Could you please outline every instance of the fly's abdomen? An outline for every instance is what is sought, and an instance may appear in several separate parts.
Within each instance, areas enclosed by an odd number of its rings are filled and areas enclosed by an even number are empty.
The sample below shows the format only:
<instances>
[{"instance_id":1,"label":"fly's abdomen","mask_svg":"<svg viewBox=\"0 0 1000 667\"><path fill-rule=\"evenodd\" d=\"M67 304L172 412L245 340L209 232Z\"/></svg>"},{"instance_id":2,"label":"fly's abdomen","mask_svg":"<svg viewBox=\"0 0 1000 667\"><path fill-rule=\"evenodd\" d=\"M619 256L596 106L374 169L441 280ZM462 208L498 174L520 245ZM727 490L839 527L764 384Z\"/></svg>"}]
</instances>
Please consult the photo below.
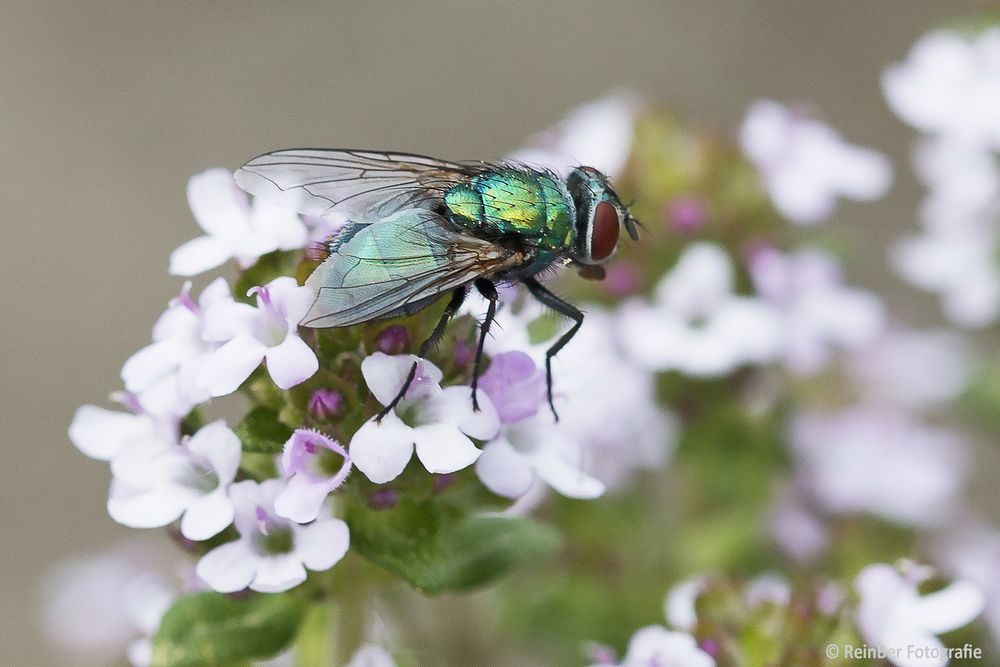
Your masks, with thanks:
<instances>
[{"instance_id":1,"label":"fly's abdomen","mask_svg":"<svg viewBox=\"0 0 1000 667\"><path fill-rule=\"evenodd\" d=\"M509 170L499 170L477 176L466 184L454 186L444 195L444 201L450 211L453 222L478 231L488 236L522 238L544 250L557 252L572 245L575 237L574 216L572 201L558 182L544 174Z\"/></svg>"}]
</instances>

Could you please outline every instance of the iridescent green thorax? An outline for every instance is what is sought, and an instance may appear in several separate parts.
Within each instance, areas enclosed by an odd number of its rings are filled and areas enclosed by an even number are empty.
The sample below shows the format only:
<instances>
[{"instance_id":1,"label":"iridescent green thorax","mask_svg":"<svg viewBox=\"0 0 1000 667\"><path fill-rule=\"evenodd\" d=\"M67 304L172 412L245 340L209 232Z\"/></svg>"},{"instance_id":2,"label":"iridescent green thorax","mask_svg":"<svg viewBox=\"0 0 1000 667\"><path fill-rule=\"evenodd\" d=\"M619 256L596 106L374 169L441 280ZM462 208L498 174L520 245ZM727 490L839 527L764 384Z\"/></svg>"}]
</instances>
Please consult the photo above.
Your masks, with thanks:
<instances>
[{"instance_id":1,"label":"iridescent green thorax","mask_svg":"<svg viewBox=\"0 0 1000 667\"><path fill-rule=\"evenodd\" d=\"M444 195L444 201L450 212L449 218L456 224L475 230L485 237L522 239L535 247L542 253L550 256L573 247L576 231L574 226L575 208L563 184L545 174L524 172L511 169L503 169L478 175L467 183L453 187Z\"/></svg>"}]
</instances>

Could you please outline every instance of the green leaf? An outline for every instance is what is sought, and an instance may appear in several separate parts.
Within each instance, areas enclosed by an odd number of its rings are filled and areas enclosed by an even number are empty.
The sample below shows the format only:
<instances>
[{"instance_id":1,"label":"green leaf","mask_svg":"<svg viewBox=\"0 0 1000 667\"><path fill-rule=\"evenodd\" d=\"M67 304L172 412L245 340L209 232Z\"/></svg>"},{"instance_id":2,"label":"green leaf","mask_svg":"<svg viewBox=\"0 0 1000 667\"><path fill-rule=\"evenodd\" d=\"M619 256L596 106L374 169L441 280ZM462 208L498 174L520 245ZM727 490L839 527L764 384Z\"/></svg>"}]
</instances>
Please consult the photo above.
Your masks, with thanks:
<instances>
[{"instance_id":1,"label":"green leaf","mask_svg":"<svg viewBox=\"0 0 1000 667\"><path fill-rule=\"evenodd\" d=\"M208 667L237 665L252 660L260 660L273 657L288 647L296 635L306 607L304 600L289 594L256 594L244 599L236 599L213 592L205 592L182 598L167 611L153 640L152 667Z\"/></svg>"},{"instance_id":2,"label":"green leaf","mask_svg":"<svg viewBox=\"0 0 1000 667\"><path fill-rule=\"evenodd\" d=\"M560 540L556 530L523 518L502 516L476 516L457 519L433 499L422 501L404 500L393 509L379 511L355 508L347 514L352 538L352 548L369 560L397 574L417 589L432 594L448 591L460 591L484 585L504 575L521 564L542 558L558 548Z\"/></svg>"},{"instance_id":3,"label":"green leaf","mask_svg":"<svg viewBox=\"0 0 1000 667\"><path fill-rule=\"evenodd\" d=\"M285 443L291 436L292 430L279 421L279 414L271 408L261 406L254 409L240 422L235 431L243 446L243 451L254 453L276 454L281 452Z\"/></svg>"}]
</instances>

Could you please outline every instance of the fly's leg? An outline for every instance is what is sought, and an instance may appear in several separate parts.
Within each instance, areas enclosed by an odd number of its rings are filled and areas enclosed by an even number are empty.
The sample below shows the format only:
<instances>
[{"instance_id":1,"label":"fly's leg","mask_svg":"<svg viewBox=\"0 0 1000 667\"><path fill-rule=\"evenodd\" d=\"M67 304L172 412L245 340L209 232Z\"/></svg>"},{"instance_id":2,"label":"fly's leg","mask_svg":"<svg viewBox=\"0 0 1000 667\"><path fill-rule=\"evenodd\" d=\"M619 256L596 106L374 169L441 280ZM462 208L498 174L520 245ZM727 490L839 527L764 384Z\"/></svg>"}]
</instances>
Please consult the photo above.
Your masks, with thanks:
<instances>
[{"instance_id":1,"label":"fly's leg","mask_svg":"<svg viewBox=\"0 0 1000 667\"><path fill-rule=\"evenodd\" d=\"M499 296L495 286L489 279L479 278L475 280L474 285L481 295L489 301L487 312L484 320L480 328L480 334L473 369L471 397L474 411L478 412L480 408L478 403L477 390L485 339L494 320L496 312L496 306Z\"/></svg>"},{"instance_id":2,"label":"fly's leg","mask_svg":"<svg viewBox=\"0 0 1000 667\"><path fill-rule=\"evenodd\" d=\"M528 277L522 281L534 297L541 303L574 321L573 326L560 337L546 352L546 375L547 397L550 409L556 421L560 420L553 402L553 387L551 365L551 360L573 337L581 327L584 317L583 313L573 305L564 301L542 285L536 279Z\"/></svg>"},{"instance_id":3,"label":"fly's leg","mask_svg":"<svg viewBox=\"0 0 1000 667\"><path fill-rule=\"evenodd\" d=\"M455 290L432 333L420 346L418 352L418 357L423 358L440 340L449 321L457 312L464 301L466 294L466 289L463 285ZM379 423L391 410L393 410L406 393L414 379L418 364L414 361L401 389L394 399L377 414L375 423Z\"/></svg>"}]
</instances>

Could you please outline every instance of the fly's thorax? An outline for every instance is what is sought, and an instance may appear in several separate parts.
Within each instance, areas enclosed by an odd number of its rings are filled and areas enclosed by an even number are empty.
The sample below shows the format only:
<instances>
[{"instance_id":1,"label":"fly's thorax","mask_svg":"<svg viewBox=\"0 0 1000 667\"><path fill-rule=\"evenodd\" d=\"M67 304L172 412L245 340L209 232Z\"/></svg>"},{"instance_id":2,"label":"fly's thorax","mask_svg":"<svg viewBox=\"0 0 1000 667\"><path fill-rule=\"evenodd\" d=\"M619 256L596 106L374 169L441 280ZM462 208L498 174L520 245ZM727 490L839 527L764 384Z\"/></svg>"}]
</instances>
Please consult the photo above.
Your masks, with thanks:
<instances>
[{"instance_id":1,"label":"fly's thorax","mask_svg":"<svg viewBox=\"0 0 1000 667\"><path fill-rule=\"evenodd\" d=\"M486 238L519 241L548 251L563 251L573 247L576 235L574 205L564 184L542 172L527 170L499 169L478 175L467 183L454 186L445 193L444 200L450 219L454 224L474 230Z\"/></svg>"}]
</instances>

